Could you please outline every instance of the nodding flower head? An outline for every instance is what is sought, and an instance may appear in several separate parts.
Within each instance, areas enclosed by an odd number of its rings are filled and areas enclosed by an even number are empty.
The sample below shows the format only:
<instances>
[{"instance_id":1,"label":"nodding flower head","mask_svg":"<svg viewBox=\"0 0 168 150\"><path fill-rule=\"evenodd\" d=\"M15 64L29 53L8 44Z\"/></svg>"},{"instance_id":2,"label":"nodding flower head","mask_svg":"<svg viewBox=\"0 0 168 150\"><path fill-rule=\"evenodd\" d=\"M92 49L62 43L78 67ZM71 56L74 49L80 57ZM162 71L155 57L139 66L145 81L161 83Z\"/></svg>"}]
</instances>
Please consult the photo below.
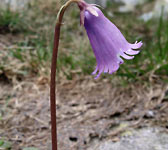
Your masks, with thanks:
<instances>
[{"instance_id":1,"label":"nodding flower head","mask_svg":"<svg viewBox=\"0 0 168 150\"><path fill-rule=\"evenodd\" d=\"M82 0L81 1L77 3L80 9L80 21L82 25L84 25L85 28L92 47L94 54L96 58L97 65L95 70L92 74L94 75L97 74L95 78L96 80L100 75L102 72L111 74L118 70L120 65L124 62L123 59L132 59L135 57L132 55L135 55L139 53L139 51L135 51L135 49L139 49L142 45L142 42L131 44L127 42L127 41L118 28L110 21L106 18L100 9L95 6L97 5L92 4L88 4Z\"/></svg>"}]
</instances>

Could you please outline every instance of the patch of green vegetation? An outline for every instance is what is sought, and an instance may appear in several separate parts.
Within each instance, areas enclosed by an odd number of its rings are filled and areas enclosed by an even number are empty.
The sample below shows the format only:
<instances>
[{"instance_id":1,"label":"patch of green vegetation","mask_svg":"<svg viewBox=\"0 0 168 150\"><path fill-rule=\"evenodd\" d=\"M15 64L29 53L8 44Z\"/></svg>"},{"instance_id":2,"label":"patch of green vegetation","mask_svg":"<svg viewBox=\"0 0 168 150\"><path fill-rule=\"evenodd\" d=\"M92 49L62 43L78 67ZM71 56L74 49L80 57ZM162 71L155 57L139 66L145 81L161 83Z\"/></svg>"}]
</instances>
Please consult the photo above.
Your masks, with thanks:
<instances>
[{"instance_id":1,"label":"patch of green vegetation","mask_svg":"<svg viewBox=\"0 0 168 150\"><path fill-rule=\"evenodd\" d=\"M2 8L0 11L0 32L4 33L5 32L14 32L12 33L19 32L25 30L25 25L23 21L23 16L21 16L21 13L17 12L15 12L11 11L9 8L4 10Z\"/></svg>"},{"instance_id":2,"label":"patch of green vegetation","mask_svg":"<svg viewBox=\"0 0 168 150\"><path fill-rule=\"evenodd\" d=\"M11 150L12 146L11 142L6 141L2 139L0 139L0 149L3 150Z\"/></svg>"},{"instance_id":3,"label":"patch of green vegetation","mask_svg":"<svg viewBox=\"0 0 168 150\"><path fill-rule=\"evenodd\" d=\"M128 41L132 43L136 41L141 41L144 43L141 49L142 51L132 60L125 60L125 63L121 65L119 71L117 71L117 76L122 79L120 80L132 82L140 80L144 77L147 81L151 75L157 75L161 78L165 78L168 73L168 20L165 20L161 17L158 25L158 20L151 20L146 23L138 19L136 13L117 13L117 11L113 11L115 15L111 18L108 12L112 10L112 7L118 7L117 3L112 6L109 2L107 9L103 10L108 18L116 25L117 25ZM24 64L27 63L26 67L22 67L22 71L39 73L42 70L49 74L53 43L53 38L56 15L56 11L52 12L49 5L46 10L38 4L31 7L27 11L27 16L24 17L25 24L29 24L29 31L25 33L25 38L20 42L16 43L17 48L10 50L11 57L15 59L19 60L19 62ZM58 72L65 75L68 79L72 79L74 72L78 74L83 74L88 75L93 71L96 64L96 60L89 44L88 39L86 43L87 37L83 28L79 24L79 10L73 8L68 10L68 11L64 17L64 25L62 26L60 43L58 59ZM7 21L0 21L4 24L11 26L12 24L17 26L20 22L20 17L17 13L14 14L8 10L2 19ZM113 78L113 76L109 75L108 78Z\"/></svg>"}]
</instances>

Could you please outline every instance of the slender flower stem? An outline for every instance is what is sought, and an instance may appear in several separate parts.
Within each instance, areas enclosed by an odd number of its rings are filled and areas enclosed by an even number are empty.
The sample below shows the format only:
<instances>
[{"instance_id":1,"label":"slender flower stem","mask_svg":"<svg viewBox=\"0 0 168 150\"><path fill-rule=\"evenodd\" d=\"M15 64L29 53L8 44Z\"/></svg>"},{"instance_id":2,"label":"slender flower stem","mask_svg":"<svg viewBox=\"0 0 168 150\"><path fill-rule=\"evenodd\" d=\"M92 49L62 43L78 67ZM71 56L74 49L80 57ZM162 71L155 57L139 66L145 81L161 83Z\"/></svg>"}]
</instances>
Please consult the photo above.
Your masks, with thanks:
<instances>
[{"instance_id":1,"label":"slender flower stem","mask_svg":"<svg viewBox=\"0 0 168 150\"><path fill-rule=\"evenodd\" d=\"M52 57L51 73L50 90L50 104L51 120L51 126L52 142L52 150L57 150L57 134L56 117L56 94L55 90L56 86L55 82L56 70L57 57L59 41L60 31L60 26L58 23L55 28L54 43L54 45Z\"/></svg>"},{"instance_id":2,"label":"slender flower stem","mask_svg":"<svg viewBox=\"0 0 168 150\"><path fill-rule=\"evenodd\" d=\"M58 14L57 19L56 25L55 28L54 40L54 44L52 56L51 70L51 74L50 89L50 104L51 120L51 127L52 143L52 150L57 150L57 132L56 115L56 90L55 92L56 86L56 72L57 58L59 42L60 34L60 30L63 17L65 11L68 6L73 2L78 2L81 0L69 0L66 4L62 6Z\"/></svg>"}]
</instances>

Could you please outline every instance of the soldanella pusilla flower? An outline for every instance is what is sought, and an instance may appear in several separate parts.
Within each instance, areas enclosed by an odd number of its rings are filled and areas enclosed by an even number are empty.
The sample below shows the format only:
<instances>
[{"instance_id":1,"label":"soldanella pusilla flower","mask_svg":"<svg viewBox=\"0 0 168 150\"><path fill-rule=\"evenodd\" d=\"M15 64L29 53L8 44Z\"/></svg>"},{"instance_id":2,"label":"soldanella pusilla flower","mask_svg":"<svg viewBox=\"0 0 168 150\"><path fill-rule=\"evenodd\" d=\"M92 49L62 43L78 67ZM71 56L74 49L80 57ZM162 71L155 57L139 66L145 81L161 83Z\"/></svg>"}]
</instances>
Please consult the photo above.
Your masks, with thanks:
<instances>
[{"instance_id":1,"label":"soldanella pusilla flower","mask_svg":"<svg viewBox=\"0 0 168 150\"><path fill-rule=\"evenodd\" d=\"M81 25L83 25L86 31L95 56L97 64L95 69L93 73L91 74L95 75L95 79L97 79L103 72L111 74L115 72L119 69L119 67L124 61L124 59L133 59L135 55L139 53L138 49L142 46L142 42L136 42L133 44L128 43L127 41L120 31L112 22L107 19L99 8L94 4L88 4L83 0L68 0L60 9L58 13L57 18L55 29L54 40L54 44L52 56L51 70L50 93L50 99L51 119L51 123L52 145L52 150L57 150L57 138L56 115L56 93L55 95L56 87L56 71L57 57L59 44L60 34L60 30L64 13L71 3L77 3L79 7L80 11L80 19Z\"/></svg>"},{"instance_id":2,"label":"soldanella pusilla flower","mask_svg":"<svg viewBox=\"0 0 168 150\"><path fill-rule=\"evenodd\" d=\"M123 59L132 59L135 57L132 55L135 55L139 53L139 51L135 51L135 49L139 49L142 45L142 42L131 44L127 42L127 41L120 31L111 21L106 18L102 12L96 5L92 4L87 4L85 1L81 0L77 3L80 9L80 21L82 25L84 25L85 28L96 59L97 65L94 72L92 73L93 75L97 74L95 78L96 80L100 75L102 72L111 74L118 70L120 65L124 62Z\"/></svg>"}]
</instances>

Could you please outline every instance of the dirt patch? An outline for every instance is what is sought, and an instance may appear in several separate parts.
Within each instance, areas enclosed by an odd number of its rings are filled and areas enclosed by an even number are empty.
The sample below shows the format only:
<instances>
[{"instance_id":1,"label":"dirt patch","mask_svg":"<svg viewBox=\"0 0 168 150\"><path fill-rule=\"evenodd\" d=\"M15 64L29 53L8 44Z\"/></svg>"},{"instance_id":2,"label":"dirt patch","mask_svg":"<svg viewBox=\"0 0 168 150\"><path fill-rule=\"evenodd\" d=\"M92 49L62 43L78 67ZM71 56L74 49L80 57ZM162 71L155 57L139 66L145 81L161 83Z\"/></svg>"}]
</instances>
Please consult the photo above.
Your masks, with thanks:
<instances>
[{"instance_id":1,"label":"dirt patch","mask_svg":"<svg viewBox=\"0 0 168 150\"><path fill-rule=\"evenodd\" d=\"M134 85L126 87L116 86L108 81L105 80L101 81L95 81L91 78L86 78L82 80L65 81L65 82L57 85L57 115L59 147L63 150L71 149L74 150L82 150L88 147L96 140L102 141L110 139L114 141L124 132L129 128L138 128L146 126L158 126L167 128L168 101L165 97L168 86L163 84L156 84L150 87L139 85ZM3 118L0 122L1 130L0 135L13 143L12 149L18 150L28 146L33 146L38 148L41 150L48 150L51 148L50 139L50 124L49 101L49 86L39 85L38 79L35 80L22 82L16 86L5 85L7 89L4 91L4 85L1 85L2 89L1 100L1 110L2 112L6 102L6 96L9 100L4 113L3 114ZM127 122L127 126L121 127L124 122Z\"/></svg>"}]
</instances>

